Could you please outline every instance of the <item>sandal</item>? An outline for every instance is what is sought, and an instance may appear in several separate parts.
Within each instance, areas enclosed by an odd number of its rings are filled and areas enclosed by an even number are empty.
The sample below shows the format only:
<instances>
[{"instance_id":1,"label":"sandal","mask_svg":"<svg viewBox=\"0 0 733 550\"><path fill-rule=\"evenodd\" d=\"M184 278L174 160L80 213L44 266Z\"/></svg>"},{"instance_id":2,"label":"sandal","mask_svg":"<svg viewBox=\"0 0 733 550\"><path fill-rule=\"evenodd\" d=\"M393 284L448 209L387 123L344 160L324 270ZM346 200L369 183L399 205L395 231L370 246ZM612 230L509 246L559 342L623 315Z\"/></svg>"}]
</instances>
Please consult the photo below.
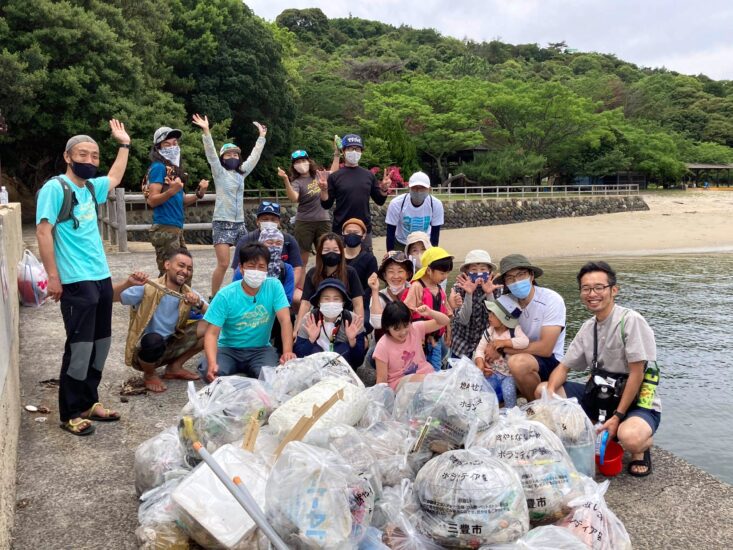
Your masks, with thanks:
<instances>
[{"instance_id":1,"label":"sandal","mask_svg":"<svg viewBox=\"0 0 733 550\"><path fill-rule=\"evenodd\" d=\"M652 471L652 464L650 451L648 448L644 453L643 460L634 460L630 461L627 467L628 474L634 477L645 477L649 475ZM646 471L638 472L633 470L633 467L642 467L640 466L646 467Z\"/></svg>"},{"instance_id":2,"label":"sandal","mask_svg":"<svg viewBox=\"0 0 733 550\"><path fill-rule=\"evenodd\" d=\"M112 422L120 420L120 414L117 412L103 407L101 403L97 402L90 407L86 416L84 415L80 416L84 419L103 422ZM105 414L104 416L92 414L98 406L101 407Z\"/></svg>"},{"instance_id":3,"label":"sandal","mask_svg":"<svg viewBox=\"0 0 733 550\"><path fill-rule=\"evenodd\" d=\"M90 420L83 418L77 421L71 420L60 423L60 427L64 430L74 435L81 436L87 436L93 434L95 430L95 427ZM86 427L82 428L81 427L82 424L86 424Z\"/></svg>"}]
</instances>

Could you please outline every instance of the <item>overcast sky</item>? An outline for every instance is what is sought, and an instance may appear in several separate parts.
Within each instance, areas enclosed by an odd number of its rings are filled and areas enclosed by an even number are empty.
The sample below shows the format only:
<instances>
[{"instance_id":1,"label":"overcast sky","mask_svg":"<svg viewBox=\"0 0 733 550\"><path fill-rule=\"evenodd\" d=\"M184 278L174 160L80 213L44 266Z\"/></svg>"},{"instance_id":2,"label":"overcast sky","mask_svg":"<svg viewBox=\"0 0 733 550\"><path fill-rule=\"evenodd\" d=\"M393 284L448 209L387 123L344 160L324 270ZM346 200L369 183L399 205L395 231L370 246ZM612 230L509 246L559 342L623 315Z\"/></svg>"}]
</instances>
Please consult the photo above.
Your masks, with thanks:
<instances>
[{"instance_id":1,"label":"overcast sky","mask_svg":"<svg viewBox=\"0 0 733 550\"><path fill-rule=\"evenodd\" d=\"M733 79L733 0L422 0L367 0L351 2L339 2L319 0L244 0L260 16L271 21L286 8L318 7L330 18L352 16L381 21L395 25L405 24L415 28L434 28L445 35L482 41L497 39L510 43L537 43L544 47L549 42L566 41L569 47L584 51L593 51L616 54L620 58L642 66L661 67L687 74L703 73L715 79Z\"/></svg>"}]
</instances>

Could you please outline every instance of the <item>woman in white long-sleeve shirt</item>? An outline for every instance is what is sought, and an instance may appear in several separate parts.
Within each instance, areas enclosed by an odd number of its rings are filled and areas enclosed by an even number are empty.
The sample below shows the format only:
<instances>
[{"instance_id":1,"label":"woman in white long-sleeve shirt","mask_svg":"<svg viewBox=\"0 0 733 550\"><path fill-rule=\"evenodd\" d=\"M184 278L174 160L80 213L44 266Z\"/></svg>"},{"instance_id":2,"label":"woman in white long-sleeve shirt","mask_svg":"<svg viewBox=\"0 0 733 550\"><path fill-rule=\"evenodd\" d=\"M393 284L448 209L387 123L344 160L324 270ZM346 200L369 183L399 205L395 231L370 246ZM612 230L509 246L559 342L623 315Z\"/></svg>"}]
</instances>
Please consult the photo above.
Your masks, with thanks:
<instances>
[{"instance_id":1,"label":"woman in white long-sleeve shirt","mask_svg":"<svg viewBox=\"0 0 733 550\"><path fill-rule=\"evenodd\" d=\"M251 153L245 161L241 161L241 149L232 143L224 144L217 155L215 145L210 133L208 117L195 114L192 121L204 131L202 137L207 160L211 167L216 193L216 200L212 222L213 242L217 260L217 264L212 275L211 288L212 298L220 288L230 262L230 247L234 246L246 233L243 204L244 180L256 167L265 144L266 127L257 122L252 123L258 128L259 136Z\"/></svg>"}]
</instances>

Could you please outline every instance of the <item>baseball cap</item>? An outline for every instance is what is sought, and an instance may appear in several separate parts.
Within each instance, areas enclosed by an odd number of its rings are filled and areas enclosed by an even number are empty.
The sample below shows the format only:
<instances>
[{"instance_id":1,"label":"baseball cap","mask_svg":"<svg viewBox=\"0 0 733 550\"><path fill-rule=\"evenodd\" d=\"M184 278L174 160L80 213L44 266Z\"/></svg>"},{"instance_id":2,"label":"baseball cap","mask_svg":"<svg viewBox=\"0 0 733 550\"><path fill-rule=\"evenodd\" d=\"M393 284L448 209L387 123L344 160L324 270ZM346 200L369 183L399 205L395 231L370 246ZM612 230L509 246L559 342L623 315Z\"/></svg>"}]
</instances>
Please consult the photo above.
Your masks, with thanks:
<instances>
[{"instance_id":1,"label":"baseball cap","mask_svg":"<svg viewBox=\"0 0 733 550\"><path fill-rule=\"evenodd\" d=\"M362 138L358 135L354 134L346 134L342 139L342 146L344 149L348 147L352 147L356 146L363 150L364 147Z\"/></svg>"},{"instance_id":2,"label":"baseball cap","mask_svg":"<svg viewBox=\"0 0 733 550\"><path fill-rule=\"evenodd\" d=\"M157 129L154 134L154 145L159 145L162 141L173 138L180 139L182 135L181 130L164 126Z\"/></svg>"},{"instance_id":3,"label":"baseball cap","mask_svg":"<svg viewBox=\"0 0 733 550\"><path fill-rule=\"evenodd\" d=\"M276 202L266 201L262 201L259 205L257 211L257 217L263 214L271 214L281 217L280 204Z\"/></svg>"},{"instance_id":4,"label":"baseball cap","mask_svg":"<svg viewBox=\"0 0 733 550\"><path fill-rule=\"evenodd\" d=\"M423 186L429 188L431 187L429 176L423 172L416 172L411 175L409 179L409 187L419 186Z\"/></svg>"},{"instance_id":5,"label":"baseball cap","mask_svg":"<svg viewBox=\"0 0 733 550\"><path fill-rule=\"evenodd\" d=\"M221 148L219 152L219 156L222 156L225 152L229 151L236 152L236 153L241 155L241 149L234 144L232 143L225 143Z\"/></svg>"}]
</instances>

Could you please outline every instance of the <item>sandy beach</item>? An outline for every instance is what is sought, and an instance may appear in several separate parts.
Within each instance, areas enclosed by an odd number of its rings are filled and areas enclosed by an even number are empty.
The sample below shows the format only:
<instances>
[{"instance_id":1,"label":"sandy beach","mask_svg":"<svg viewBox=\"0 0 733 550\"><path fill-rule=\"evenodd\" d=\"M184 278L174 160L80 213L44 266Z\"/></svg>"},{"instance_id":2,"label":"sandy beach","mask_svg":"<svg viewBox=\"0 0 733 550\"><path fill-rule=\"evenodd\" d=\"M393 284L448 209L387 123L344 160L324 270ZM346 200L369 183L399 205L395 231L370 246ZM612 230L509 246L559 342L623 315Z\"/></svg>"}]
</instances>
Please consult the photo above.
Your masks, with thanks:
<instances>
[{"instance_id":1,"label":"sandy beach","mask_svg":"<svg viewBox=\"0 0 733 550\"><path fill-rule=\"evenodd\" d=\"M543 258L584 257L591 258L672 253L733 251L733 191L688 191L648 194L643 196L649 207L650 211L617 213L575 218L562 218L488 227L445 230L441 232L440 245L459 258L463 258L468 250L484 247L496 261L509 253L522 253L532 259ZM377 258L384 250L384 239L379 238L375 246Z\"/></svg>"},{"instance_id":2,"label":"sandy beach","mask_svg":"<svg viewBox=\"0 0 733 550\"><path fill-rule=\"evenodd\" d=\"M643 198L650 207L650 211L617 213L583 217L554 219L495 226L442 230L440 244L460 260L470 249L481 248L488 250L495 260L511 253L521 253L533 259L546 259L572 257L590 258L699 252L733 252L733 189L717 191L698 191L694 190L644 194ZM374 242L375 255L380 259L385 251L385 237L377 237ZM128 244L131 252L153 250L149 243L132 243ZM206 245L190 245L190 249L202 252L209 249L213 261L213 247Z\"/></svg>"}]
</instances>

